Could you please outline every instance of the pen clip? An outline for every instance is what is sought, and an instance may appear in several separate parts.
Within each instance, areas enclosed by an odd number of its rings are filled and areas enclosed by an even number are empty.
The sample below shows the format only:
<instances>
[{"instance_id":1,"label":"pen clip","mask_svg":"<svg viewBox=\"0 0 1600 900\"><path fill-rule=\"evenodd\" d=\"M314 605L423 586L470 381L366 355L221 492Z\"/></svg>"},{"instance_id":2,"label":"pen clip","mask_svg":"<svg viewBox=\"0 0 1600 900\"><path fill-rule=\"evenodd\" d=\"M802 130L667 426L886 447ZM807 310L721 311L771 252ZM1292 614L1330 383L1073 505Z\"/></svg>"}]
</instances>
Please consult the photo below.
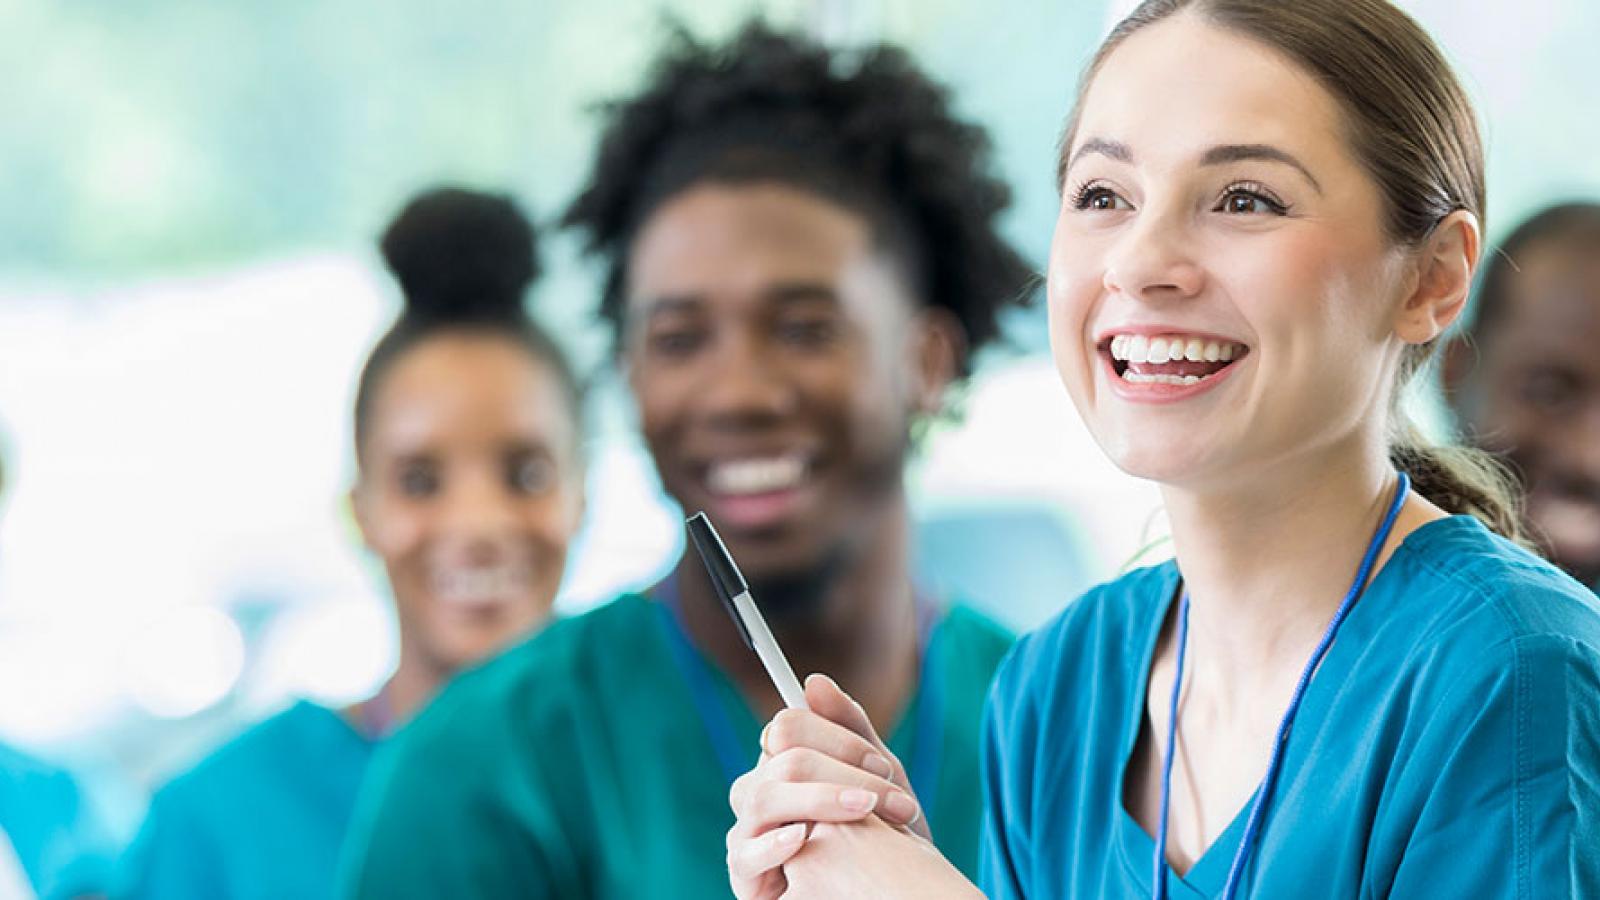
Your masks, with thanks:
<instances>
[{"instance_id":1,"label":"pen clip","mask_svg":"<svg viewBox=\"0 0 1600 900\"><path fill-rule=\"evenodd\" d=\"M729 552L704 512L697 512L685 521L688 533L707 570L714 589L737 628L741 638L749 649L756 649L743 618L735 607L733 597L748 591L748 586Z\"/></svg>"}]
</instances>

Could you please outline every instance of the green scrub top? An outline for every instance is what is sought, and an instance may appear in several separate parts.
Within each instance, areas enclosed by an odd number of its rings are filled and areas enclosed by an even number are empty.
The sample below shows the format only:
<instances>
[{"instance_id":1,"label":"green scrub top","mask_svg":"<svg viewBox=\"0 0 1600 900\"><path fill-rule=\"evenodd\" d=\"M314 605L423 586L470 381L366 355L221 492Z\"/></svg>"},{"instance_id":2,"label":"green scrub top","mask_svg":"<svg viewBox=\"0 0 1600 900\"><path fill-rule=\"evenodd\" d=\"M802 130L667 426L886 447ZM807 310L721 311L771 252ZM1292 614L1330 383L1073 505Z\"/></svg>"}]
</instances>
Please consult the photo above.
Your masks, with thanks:
<instances>
[{"instance_id":1,"label":"green scrub top","mask_svg":"<svg viewBox=\"0 0 1600 900\"><path fill-rule=\"evenodd\" d=\"M688 645L661 603L630 594L587 614L565 620L456 682L380 751L371 771L345 851L344 895L363 898L502 897L607 898L729 896L725 836L734 819L728 805L729 774L696 700L693 671L678 654L687 647L750 766L758 757L761 723L716 664ZM1013 638L1000 626L963 606L940 616L928 637L922 681L888 742L913 773L917 770L918 734L931 735L938 764L928 818L937 846L969 875L976 872L982 803L978 761L981 713L989 681ZM921 704L937 704L932 728L916 728Z\"/></svg>"}]
</instances>

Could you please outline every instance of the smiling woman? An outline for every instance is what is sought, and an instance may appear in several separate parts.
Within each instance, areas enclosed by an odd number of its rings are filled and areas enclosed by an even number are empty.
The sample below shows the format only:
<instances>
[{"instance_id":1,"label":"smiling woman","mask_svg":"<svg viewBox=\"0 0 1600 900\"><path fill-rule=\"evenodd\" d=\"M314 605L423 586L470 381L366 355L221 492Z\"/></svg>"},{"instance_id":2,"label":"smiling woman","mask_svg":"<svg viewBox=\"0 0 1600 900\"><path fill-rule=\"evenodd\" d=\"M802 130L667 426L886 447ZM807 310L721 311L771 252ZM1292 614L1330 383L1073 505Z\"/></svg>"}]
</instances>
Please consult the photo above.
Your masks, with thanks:
<instances>
[{"instance_id":1,"label":"smiling woman","mask_svg":"<svg viewBox=\"0 0 1600 900\"><path fill-rule=\"evenodd\" d=\"M1600 606L1584 588L1523 548L1503 483L1481 456L1417 444L1395 406L1400 390L1462 310L1478 259L1484 198L1482 148L1472 110L1438 49L1416 24L1384 0L1149 0L1115 28L1091 64L1060 150L1061 205L1049 266L1051 349L1064 384L1098 444L1121 469L1161 485L1177 558L1098 587L1019 645L1000 670L987 714L984 888L990 897L1577 897L1600 891ZM813 681L808 712L785 712L760 765L734 786L729 865L741 897L870 897L969 896L972 891L919 839L868 815L886 796L857 797L881 744L838 689ZM848 767L817 778L803 759L821 753Z\"/></svg>"},{"instance_id":2,"label":"smiling woman","mask_svg":"<svg viewBox=\"0 0 1600 900\"><path fill-rule=\"evenodd\" d=\"M158 792L127 861L118 896L176 898L331 896L337 858L374 745L417 711L452 675L535 630L549 615L583 505L579 389L562 352L523 310L523 293L538 273L532 228L508 199L443 188L423 194L406 207L383 237L383 253L405 292L406 310L373 349L358 381L354 426L358 476L349 498L366 545L384 564L399 620L400 656L395 673L375 697L339 711L303 702L255 727Z\"/></svg>"}]
</instances>

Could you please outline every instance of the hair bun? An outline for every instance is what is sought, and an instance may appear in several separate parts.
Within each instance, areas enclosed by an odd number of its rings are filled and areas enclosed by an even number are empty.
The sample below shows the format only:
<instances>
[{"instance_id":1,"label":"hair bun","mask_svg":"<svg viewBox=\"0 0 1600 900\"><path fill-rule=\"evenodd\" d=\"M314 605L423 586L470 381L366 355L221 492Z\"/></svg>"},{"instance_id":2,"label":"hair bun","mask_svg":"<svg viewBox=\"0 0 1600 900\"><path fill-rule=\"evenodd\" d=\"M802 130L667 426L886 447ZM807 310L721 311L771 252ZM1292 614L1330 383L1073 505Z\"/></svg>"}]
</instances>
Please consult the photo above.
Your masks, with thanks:
<instances>
[{"instance_id":1,"label":"hair bun","mask_svg":"<svg viewBox=\"0 0 1600 900\"><path fill-rule=\"evenodd\" d=\"M523 317L522 295L540 272L534 228L510 197L453 188L437 188L415 196L390 224L381 239L381 252L405 293L406 316L431 321L479 321Z\"/></svg>"}]
</instances>

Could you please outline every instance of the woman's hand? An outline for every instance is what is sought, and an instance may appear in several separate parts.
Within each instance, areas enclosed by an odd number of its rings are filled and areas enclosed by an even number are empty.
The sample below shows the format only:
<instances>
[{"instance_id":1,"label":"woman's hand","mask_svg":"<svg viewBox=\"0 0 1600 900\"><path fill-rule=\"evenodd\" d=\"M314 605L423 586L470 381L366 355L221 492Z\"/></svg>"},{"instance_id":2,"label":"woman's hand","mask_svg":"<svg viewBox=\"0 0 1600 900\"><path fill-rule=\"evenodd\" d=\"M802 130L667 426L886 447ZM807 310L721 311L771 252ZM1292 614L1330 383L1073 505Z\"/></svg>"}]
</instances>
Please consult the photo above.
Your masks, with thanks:
<instances>
[{"instance_id":1,"label":"woman's hand","mask_svg":"<svg viewBox=\"0 0 1600 900\"><path fill-rule=\"evenodd\" d=\"M886 828L893 826L919 838L926 851L938 855L927 841L928 831L903 767L878 736L861 707L826 676L811 675L805 685L808 710L786 710L779 713L762 734L763 753L756 769L737 779L730 793L730 803L738 819L728 835L728 864L734 893L743 900L765 900L782 895L788 887L782 866L803 848L811 823L850 823L872 817Z\"/></svg>"},{"instance_id":2,"label":"woman's hand","mask_svg":"<svg viewBox=\"0 0 1600 900\"><path fill-rule=\"evenodd\" d=\"M982 900L983 894L949 863L928 840L890 826L875 816L857 823L817 825L800 850L781 868L786 882L785 899L825 898L832 900L892 900L899 897L908 900Z\"/></svg>"}]
</instances>

